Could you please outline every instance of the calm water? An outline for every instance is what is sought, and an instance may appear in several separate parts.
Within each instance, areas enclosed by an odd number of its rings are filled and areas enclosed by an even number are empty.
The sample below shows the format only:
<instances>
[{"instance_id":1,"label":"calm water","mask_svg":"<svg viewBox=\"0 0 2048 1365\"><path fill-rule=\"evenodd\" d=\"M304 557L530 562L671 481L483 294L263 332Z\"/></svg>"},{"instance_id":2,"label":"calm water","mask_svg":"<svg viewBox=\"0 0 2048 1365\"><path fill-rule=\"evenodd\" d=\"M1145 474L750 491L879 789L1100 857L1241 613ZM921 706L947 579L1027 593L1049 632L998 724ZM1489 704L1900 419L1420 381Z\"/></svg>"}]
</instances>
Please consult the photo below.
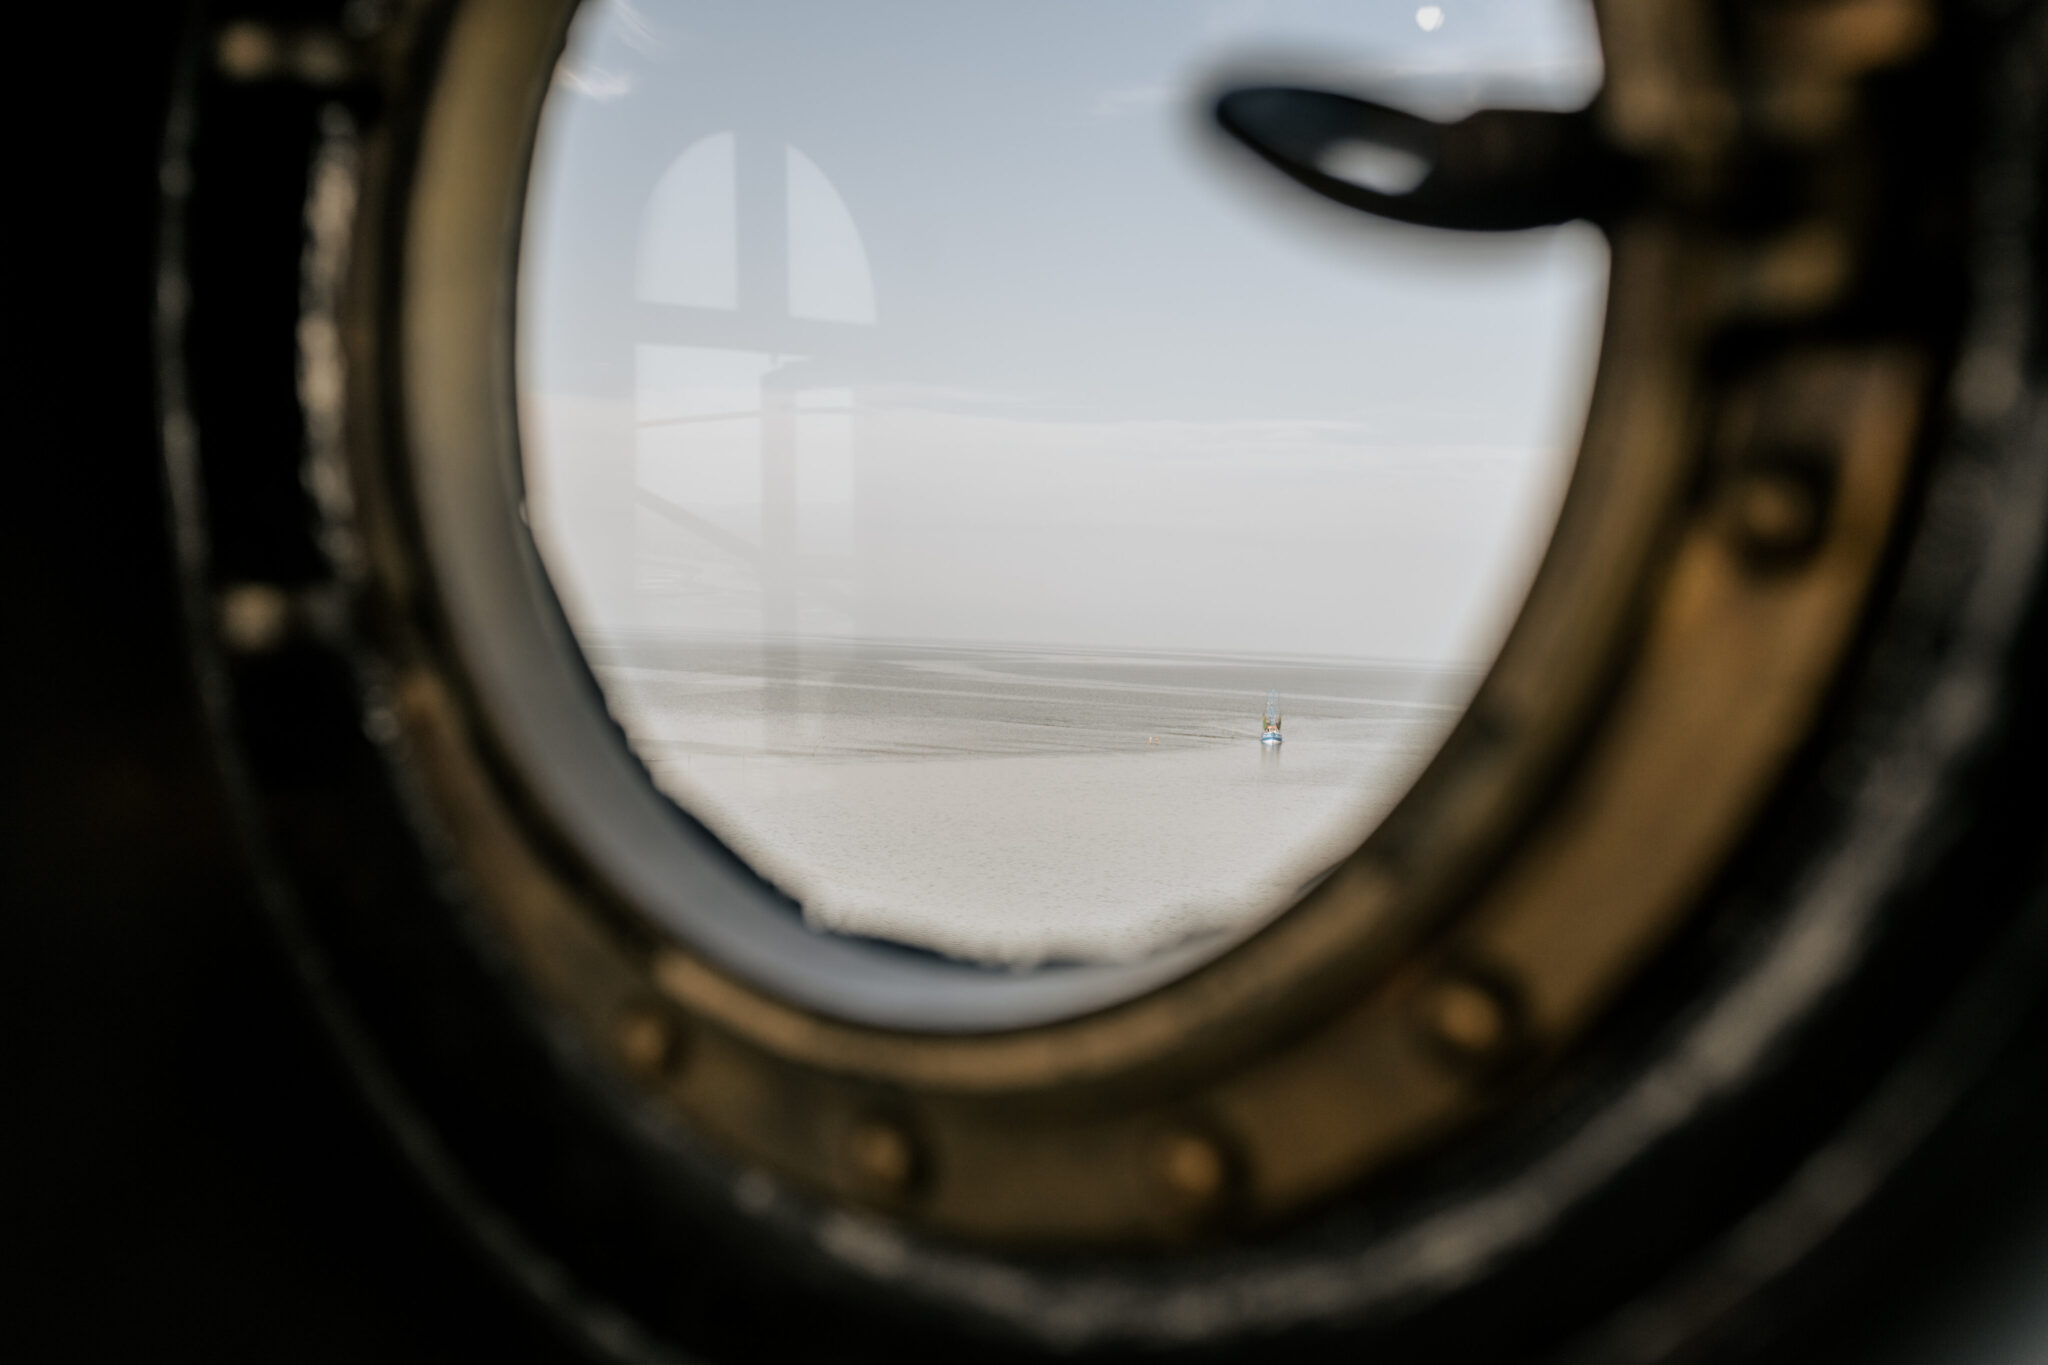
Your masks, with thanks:
<instances>
[{"instance_id":1,"label":"calm water","mask_svg":"<svg viewBox=\"0 0 2048 1365\"><path fill-rule=\"evenodd\" d=\"M885 938L984 963L1128 960L1191 938L1240 929L1282 909L1351 849L1404 791L1460 713L1478 674L1349 662L818 642L774 643L697 639L590 644L587 649L612 709L659 785L800 904L816 929ZM1281 692L1286 740L1277 750L1257 742L1266 690Z\"/></svg>"}]
</instances>

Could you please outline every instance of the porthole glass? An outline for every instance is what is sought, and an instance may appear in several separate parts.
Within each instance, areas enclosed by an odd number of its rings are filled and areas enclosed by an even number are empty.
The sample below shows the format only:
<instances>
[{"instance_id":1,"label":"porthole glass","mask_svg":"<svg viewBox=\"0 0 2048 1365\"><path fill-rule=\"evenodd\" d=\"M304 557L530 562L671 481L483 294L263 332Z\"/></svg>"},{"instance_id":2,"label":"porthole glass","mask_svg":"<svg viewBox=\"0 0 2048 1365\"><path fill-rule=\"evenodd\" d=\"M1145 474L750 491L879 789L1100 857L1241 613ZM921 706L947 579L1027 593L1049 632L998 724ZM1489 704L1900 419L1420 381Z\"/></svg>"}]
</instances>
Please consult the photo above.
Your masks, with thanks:
<instances>
[{"instance_id":1,"label":"porthole glass","mask_svg":"<svg viewBox=\"0 0 2048 1365\"><path fill-rule=\"evenodd\" d=\"M1587 404L1604 300L1607 248L1589 224L1480 237L1367 221L1281 181L1214 132L1213 94L1239 76L1284 73L1444 119L1481 105L1578 108L1601 80L1591 13L1577 0L1481 0L1416 8L1345 3L740 3L602 0L578 15L543 114L521 253L518 366L527 521L607 707L656 786L795 904L817 934L886 942L989 968L1200 960L1279 913L1371 832L1454 725L1513 619L1556 518ZM1396 194L1417 168L1363 145L1333 172Z\"/></svg>"}]
</instances>

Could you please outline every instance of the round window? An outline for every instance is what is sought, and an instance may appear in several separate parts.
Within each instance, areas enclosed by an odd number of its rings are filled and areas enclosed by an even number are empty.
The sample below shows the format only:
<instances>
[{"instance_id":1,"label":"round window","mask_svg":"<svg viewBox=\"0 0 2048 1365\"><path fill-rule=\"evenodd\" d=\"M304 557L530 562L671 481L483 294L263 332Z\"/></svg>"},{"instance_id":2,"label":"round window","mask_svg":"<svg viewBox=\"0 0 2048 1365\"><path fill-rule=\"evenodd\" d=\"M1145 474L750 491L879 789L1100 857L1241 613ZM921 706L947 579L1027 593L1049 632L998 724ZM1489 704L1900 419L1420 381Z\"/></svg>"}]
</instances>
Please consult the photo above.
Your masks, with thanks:
<instances>
[{"instance_id":1,"label":"round window","mask_svg":"<svg viewBox=\"0 0 2048 1365\"><path fill-rule=\"evenodd\" d=\"M1575 109L1599 88L1600 60L1589 9L1575 1L1405 10L1299 1L1263 7L1095 6L592 4L575 21L542 116L521 259L518 363L527 518L606 704L656 785L759 876L776 913L843 941L905 948L971 968L1014 1005L921 1009L900 951L881 957L903 980L856 999L846 974L794 973L790 954L750 954L740 969L827 1010L930 1026L1021 1023L1108 1003L1212 956L1290 906L1355 851L1450 733L1520 605L1555 521L1583 425L1605 299L1605 238L1585 222L1480 238L1362 220L1258 167L1209 117L1216 91L1258 68L1394 92L1416 112L1453 119L1486 101ZM1348 175L1399 176L1392 151L1345 146Z\"/></svg>"}]
</instances>

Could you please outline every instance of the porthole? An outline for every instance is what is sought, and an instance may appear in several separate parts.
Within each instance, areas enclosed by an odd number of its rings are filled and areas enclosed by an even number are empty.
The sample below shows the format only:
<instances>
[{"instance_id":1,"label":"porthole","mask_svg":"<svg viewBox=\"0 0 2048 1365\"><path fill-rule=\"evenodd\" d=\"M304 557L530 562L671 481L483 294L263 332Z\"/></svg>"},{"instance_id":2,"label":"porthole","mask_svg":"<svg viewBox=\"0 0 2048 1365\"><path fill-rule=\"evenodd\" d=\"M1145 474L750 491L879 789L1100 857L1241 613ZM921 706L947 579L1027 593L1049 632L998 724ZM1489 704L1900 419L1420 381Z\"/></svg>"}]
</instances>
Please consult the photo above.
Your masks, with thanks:
<instances>
[{"instance_id":1,"label":"porthole","mask_svg":"<svg viewBox=\"0 0 2048 1365\"><path fill-rule=\"evenodd\" d=\"M848 1332L880 1350L1227 1350L1269 1340L1506 1358L1541 1344L1648 1361L1721 1329L1862 1206L1798 1183L1803 1162L1853 1159L1883 1184L1900 1104L1932 1126L1954 1095L1899 1078L1991 1066L1986 1050L1938 1051L1947 1009L2014 1010L2037 929L1997 776L2038 737L2022 708L2041 601L2037 6L1964 17L1901 0L1747 4L1182 8L457 3L209 27L177 101L165 164L164 436L207 695L280 923L364 1088L485 1249L588 1346L624 1359L801 1351ZM2002 870L1962 917L1926 889L1958 868ZM295 383L236 390L260 344L296 355Z\"/></svg>"}]
</instances>

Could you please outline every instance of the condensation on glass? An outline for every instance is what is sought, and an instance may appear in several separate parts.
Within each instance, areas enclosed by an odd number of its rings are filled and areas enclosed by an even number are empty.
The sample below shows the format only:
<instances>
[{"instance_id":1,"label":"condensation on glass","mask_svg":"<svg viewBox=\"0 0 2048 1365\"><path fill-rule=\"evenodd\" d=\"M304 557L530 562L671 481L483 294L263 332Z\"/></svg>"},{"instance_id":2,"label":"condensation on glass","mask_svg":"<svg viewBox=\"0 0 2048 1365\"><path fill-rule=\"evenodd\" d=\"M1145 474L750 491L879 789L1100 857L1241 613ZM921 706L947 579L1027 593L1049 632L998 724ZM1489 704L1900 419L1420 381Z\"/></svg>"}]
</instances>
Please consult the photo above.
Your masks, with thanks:
<instances>
[{"instance_id":1,"label":"condensation on glass","mask_svg":"<svg viewBox=\"0 0 2048 1365\"><path fill-rule=\"evenodd\" d=\"M1356 845L1409 785L1459 715L1519 604L1553 525L1587 402L1606 282L1605 244L1588 225L1484 239L1379 224L1324 204L1219 145L1204 98L1236 70L1281 71L1444 118L1481 104L1576 108L1599 84L1598 42L1581 0L1497 0L1416 8L1331 2L923 3L604 0L579 14L545 109L522 249L519 373L528 521L608 705L657 784L829 932L884 939L987 965L1127 961L1206 937L1221 945L1280 911Z\"/></svg>"}]
</instances>

